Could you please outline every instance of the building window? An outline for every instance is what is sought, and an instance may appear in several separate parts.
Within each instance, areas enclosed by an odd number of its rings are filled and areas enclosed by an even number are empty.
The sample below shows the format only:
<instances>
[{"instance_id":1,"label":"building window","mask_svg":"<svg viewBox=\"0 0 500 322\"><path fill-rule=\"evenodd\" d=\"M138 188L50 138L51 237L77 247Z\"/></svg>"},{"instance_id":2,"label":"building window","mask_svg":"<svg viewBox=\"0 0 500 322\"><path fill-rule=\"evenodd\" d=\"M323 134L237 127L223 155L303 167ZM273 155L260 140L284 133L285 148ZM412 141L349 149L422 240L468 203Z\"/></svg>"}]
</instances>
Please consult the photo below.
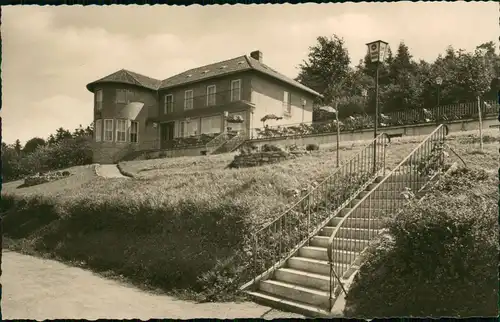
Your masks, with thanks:
<instances>
[{"instance_id":1,"label":"building window","mask_svg":"<svg viewBox=\"0 0 500 322\"><path fill-rule=\"evenodd\" d=\"M231 83L231 101L239 101L241 98L241 80L232 80Z\"/></svg>"},{"instance_id":2,"label":"building window","mask_svg":"<svg viewBox=\"0 0 500 322\"><path fill-rule=\"evenodd\" d=\"M101 89L97 89L99 90L96 90L95 95L96 108L98 111L102 110L103 96L103 91Z\"/></svg>"},{"instance_id":3,"label":"building window","mask_svg":"<svg viewBox=\"0 0 500 322\"><path fill-rule=\"evenodd\" d=\"M220 115L216 115L218 116L206 117L202 118L201 121L201 129L200 133L203 134L208 134L219 133L221 132L222 124L222 116Z\"/></svg>"},{"instance_id":4,"label":"building window","mask_svg":"<svg viewBox=\"0 0 500 322\"><path fill-rule=\"evenodd\" d=\"M200 120L198 117L197 119L193 119L180 122L180 131L179 136L181 137L185 137L194 136L198 135L198 132L200 124Z\"/></svg>"},{"instance_id":5,"label":"building window","mask_svg":"<svg viewBox=\"0 0 500 322\"><path fill-rule=\"evenodd\" d=\"M98 142L102 141L102 120L100 119L99 119L95 120L94 128L95 130L95 138L96 142Z\"/></svg>"},{"instance_id":6,"label":"building window","mask_svg":"<svg viewBox=\"0 0 500 322\"><path fill-rule=\"evenodd\" d=\"M130 91L129 90L117 89L116 92L116 103L129 103L133 96L133 93Z\"/></svg>"},{"instance_id":7,"label":"building window","mask_svg":"<svg viewBox=\"0 0 500 322\"><path fill-rule=\"evenodd\" d=\"M207 106L212 106L216 105L216 85L209 85L211 86L207 86Z\"/></svg>"},{"instance_id":8,"label":"building window","mask_svg":"<svg viewBox=\"0 0 500 322\"><path fill-rule=\"evenodd\" d=\"M126 134L127 120L119 119L117 119L116 122L116 142L126 142Z\"/></svg>"},{"instance_id":9,"label":"building window","mask_svg":"<svg viewBox=\"0 0 500 322\"><path fill-rule=\"evenodd\" d=\"M111 119L105 119L104 122L104 141L109 141L107 142L113 141L113 120Z\"/></svg>"},{"instance_id":10,"label":"building window","mask_svg":"<svg viewBox=\"0 0 500 322\"><path fill-rule=\"evenodd\" d=\"M129 130L130 138L130 142L135 143L139 142L138 141L138 122L134 121L131 121L130 126L130 132Z\"/></svg>"},{"instance_id":11,"label":"building window","mask_svg":"<svg viewBox=\"0 0 500 322\"><path fill-rule=\"evenodd\" d=\"M285 116L291 116L291 93L286 91L284 91L283 102L283 112Z\"/></svg>"},{"instance_id":12,"label":"building window","mask_svg":"<svg viewBox=\"0 0 500 322\"><path fill-rule=\"evenodd\" d=\"M164 98L164 114L173 113L173 95L171 94L166 94Z\"/></svg>"},{"instance_id":13,"label":"building window","mask_svg":"<svg viewBox=\"0 0 500 322\"><path fill-rule=\"evenodd\" d=\"M186 90L184 96L184 109L186 110L193 109L193 90Z\"/></svg>"}]
</instances>

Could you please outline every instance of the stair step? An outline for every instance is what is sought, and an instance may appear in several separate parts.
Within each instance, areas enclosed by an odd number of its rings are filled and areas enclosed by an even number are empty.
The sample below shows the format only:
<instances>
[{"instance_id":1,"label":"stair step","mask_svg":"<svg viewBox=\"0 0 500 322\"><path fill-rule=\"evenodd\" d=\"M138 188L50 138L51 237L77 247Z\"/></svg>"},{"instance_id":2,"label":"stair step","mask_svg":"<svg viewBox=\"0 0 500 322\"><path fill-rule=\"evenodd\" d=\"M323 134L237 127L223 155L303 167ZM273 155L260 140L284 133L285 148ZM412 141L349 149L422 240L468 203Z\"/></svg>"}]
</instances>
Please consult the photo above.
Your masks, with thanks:
<instances>
[{"instance_id":1,"label":"stair step","mask_svg":"<svg viewBox=\"0 0 500 322\"><path fill-rule=\"evenodd\" d=\"M299 256L303 257L321 260L328 261L327 248L323 247L309 246L303 246L299 251ZM355 253L350 251L334 249L334 258L336 262L341 263L351 263L354 259Z\"/></svg>"},{"instance_id":2,"label":"stair step","mask_svg":"<svg viewBox=\"0 0 500 322\"><path fill-rule=\"evenodd\" d=\"M363 240L343 238L334 238L333 245L334 249L352 251L360 251L364 249L368 245L369 241L367 240ZM311 239L311 245L318 247L327 247L328 243L329 237L325 236L316 236Z\"/></svg>"},{"instance_id":3,"label":"stair step","mask_svg":"<svg viewBox=\"0 0 500 322\"><path fill-rule=\"evenodd\" d=\"M358 206L350 215L349 218L372 218L374 219L379 218L387 211L382 208L377 208L373 207L371 208ZM340 213L340 217L344 217L353 209L351 208L343 208Z\"/></svg>"},{"instance_id":4,"label":"stair step","mask_svg":"<svg viewBox=\"0 0 500 322\"><path fill-rule=\"evenodd\" d=\"M387 182L409 182L414 181L420 180L418 179L423 180L424 178L415 173L395 173L389 177L386 181Z\"/></svg>"},{"instance_id":5,"label":"stair step","mask_svg":"<svg viewBox=\"0 0 500 322\"><path fill-rule=\"evenodd\" d=\"M383 227L383 223L380 219L352 217L348 217L344 222L342 225L343 228L361 228L366 229L370 228L375 229L380 229Z\"/></svg>"},{"instance_id":6,"label":"stair step","mask_svg":"<svg viewBox=\"0 0 500 322\"><path fill-rule=\"evenodd\" d=\"M335 217L331 219L328 225L328 227L335 227L339 224L342 219L342 217Z\"/></svg>"},{"instance_id":7,"label":"stair step","mask_svg":"<svg viewBox=\"0 0 500 322\"><path fill-rule=\"evenodd\" d=\"M318 235L323 236L331 236L335 228L335 226L325 226L319 231Z\"/></svg>"},{"instance_id":8,"label":"stair step","mask_svg":"<svg viewBox=\"0 0 500 322\"><path fill-rule=\"evenodd\" d=\"M336 237L343 238L353 239L370 240L374 237L379 233L379 230L374 229L352 228L340 228L338 232L337 233Z\"/></svg>"},{"instance_id":9,"label":"stair step","mask_svg":"<svg viewBox=\"0 0 500 322\"><path fill-rule=\"evenodd\" d=\"M403 195L403 198L393 199L377 199L369 197L363 201L363 202L358 205L358 208L366 208L387 209L394 209L394 206L398 208L404 204L405 200ZM351 208L353 208L355 204L351 204Z\"/></svg>"},{"instance_id":10,"label":"stair step","mask_svg":"<svg viewBox=\"0 0 500 322\"><path fill-rule=\"evenodd\" d=\"M260 291L247 291L246 293L252 297L256 302L260 303L286 311L296 313L303 315L307 317L327 317L330 315L330 311L306 303L283 298L275 295Z\"/></svg>"},{"instance_id":11,"label":"stair step","mask_svg":"<svg viewBox=\"0 0 500 322\"><path fill-rule=\"evenodd\" d=\"M404 197L399 190L385 190L377 189L377 191L373 191L370 195L370 198L375 199L404 199ZM370 191L364 191L360 192L359 198L362 198L366 196Z\"/></svg>"},{"instance_id":12,"label":"stair step","mask_svg":"<svg viewBox=\"0 0 500 322\"><path fill-rule=\"evenodd\" d=\"M321 260L328 261L327 250L327 248L323 247L307 246L305 246L299 249L299 256L309 258L317 259Z\"/></svg>"},{"instance_id":13,"label":"stair step","mask_svg":"<svg viewBox=\"0 0 500 322\"><path fill-rule=\"evenodd\" d=\"M290 268L280 268L274 272L274 278L275 280L293 284L311 288L325 291L329 291L330 287L330 277L325 275L312 273L304 271L294 269Z\"/></svg>"},{"instance_id":14,"label":"stair step","mask_svg":"<svg viewBox=\"0 0 500 322\"><path fill-rule=\"evenodd\" d=\"M361 201L361 199L355 198L357 199L353 199L349 204L350 207L353 207Z\"/></svg>"},{"instance_id":15,"label":"stair step","mask_svg":"<svg viewBox=\"0 0 500 322\"><path fill-rule=\"evenodd\" d=\"M425 182L414 182L410 183L402 182L396 182L386 181L380 185L378 189L392 191L396 190L397 191L402 191L407 187L411 188L412 190L416 191L421 187L422 187ZM376 187L378 183L373 183L368 185L366 190L372 190Z\"/></svg>"},{"instance_id":16,"label":"stair step","mask_svg":"<svg viewBox=\"0 0 500 322\"><path fill-rule=\"evenodd\" d=\"M330 272L330 266L327 260L317 260L317 259L295 256L289 259L286 264L287 267L299 270L308 272L322 275L329 276Z\"/></svg>"},{"instance_id":17,"label":"stair step","mask_svg":"<svg viewBox=\"0 0 500 322\"><path fill-rule=\"evenodd\" d=\"M292 284L274 280L265 280L259 282L259 290L260 290L273 295L284 298L299 302L303 302L325 309L329 309L329 292L310 288Z\"/></svg>"}]
</instances>

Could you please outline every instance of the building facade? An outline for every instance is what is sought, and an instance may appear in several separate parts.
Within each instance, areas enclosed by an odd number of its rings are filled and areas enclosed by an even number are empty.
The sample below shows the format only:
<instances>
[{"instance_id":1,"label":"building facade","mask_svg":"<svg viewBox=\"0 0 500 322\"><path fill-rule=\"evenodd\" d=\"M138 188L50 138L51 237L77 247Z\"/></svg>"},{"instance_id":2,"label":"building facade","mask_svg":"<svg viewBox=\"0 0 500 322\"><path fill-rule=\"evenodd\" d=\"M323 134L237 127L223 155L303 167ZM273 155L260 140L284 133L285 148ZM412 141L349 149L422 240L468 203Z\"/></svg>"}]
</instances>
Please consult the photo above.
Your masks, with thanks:
<instances>
[{"instance_id":1,"label":"building facade","mask_svg":"<svg viewBox=\"0 0 500 322\"><path fill-rule=\"evenodd\" d=\"M283 119L273 121L273 125L284 125L312 121L313 102L320 94L291 79L284 76L263 63L261 51L256 51L247 56L242 56L221 62L192 69L161 81L125 70L119 71L87 85L87 89L94 94L94 163L115 163L134 151L141 151L173 148L171 143L181 138L192 139L193 144L205 144L225 131L240 132L251 138L255 128L262 127L261 119L266 115L273 114ZM241 123L227 123L228 117L240 119Z\"/></svg>"}]
</instances>

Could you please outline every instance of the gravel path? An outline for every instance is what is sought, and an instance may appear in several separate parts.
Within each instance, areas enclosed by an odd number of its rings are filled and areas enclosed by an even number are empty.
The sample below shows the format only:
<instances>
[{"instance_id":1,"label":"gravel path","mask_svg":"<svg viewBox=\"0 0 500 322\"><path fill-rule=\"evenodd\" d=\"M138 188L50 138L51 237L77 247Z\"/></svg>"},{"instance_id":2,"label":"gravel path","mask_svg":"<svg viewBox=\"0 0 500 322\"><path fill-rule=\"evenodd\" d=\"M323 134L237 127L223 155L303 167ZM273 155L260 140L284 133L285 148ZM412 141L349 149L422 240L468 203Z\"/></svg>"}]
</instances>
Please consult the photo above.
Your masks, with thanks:
<instances>
[{"instance_id":1,"label":"gravel path","mask_svg":"<svg viewBox=\"0 0 500 322\"><path fill-rule=\"evenodd\" d=\"M208 303L198 304L191 302L179 300L165 295L158 295L142 291L124 284L98 276L87 270L68 266L56 261L43 259L8 251L3 251L2 264L2 314L4 319L31 319L35 320L56 319L85 319L92 320L101 318L116 319L131 319L168 318L179 319L212 318L228 319L241 318L304 318L299 315L277 311L251 302L235 303Z\"/></svg>"},{"instance_id":2,"label":"gravel path","mask_svg":"<svg viewBox=\"0 0 500 322\"><path fill-rule=\"evenodd\" d=\"M108 178L129 178L123 175L122 175L118 169L117 165L111 164L106 164L104 165L96 165L96 174L101 177Z\"/></svg>"}]
</instances>

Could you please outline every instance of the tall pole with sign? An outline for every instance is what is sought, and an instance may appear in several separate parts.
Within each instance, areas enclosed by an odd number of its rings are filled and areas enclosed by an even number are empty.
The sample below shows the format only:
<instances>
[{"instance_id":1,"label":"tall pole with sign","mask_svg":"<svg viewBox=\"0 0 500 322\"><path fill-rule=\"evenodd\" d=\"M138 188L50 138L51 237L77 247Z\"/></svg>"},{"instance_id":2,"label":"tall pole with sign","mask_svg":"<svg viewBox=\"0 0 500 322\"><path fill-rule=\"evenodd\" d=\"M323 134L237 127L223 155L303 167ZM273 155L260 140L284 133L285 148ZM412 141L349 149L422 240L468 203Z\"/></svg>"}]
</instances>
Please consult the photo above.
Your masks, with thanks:
<instances>
[{"instance_id":1,"label":"tall pole with sign","mask_svg":"<svg viewBox=\"0 0 500 322\"><path fill-rule=\"evenodd\" d=\"M380 64L384 61L386 52L389 43L379 40L373 42L366 44L368 48L368 54L370 58L371 62L376 64L376 68L375 83L376 81L375 90L375 115L374 122L375 120L374 129L374 138L376 138L378 134L378 130L379 102L379 70ZM374 142L373 159L373 165L374 173L376 170L376 155L377 149L376 142Z\"/></svg>"}]
</instances>

